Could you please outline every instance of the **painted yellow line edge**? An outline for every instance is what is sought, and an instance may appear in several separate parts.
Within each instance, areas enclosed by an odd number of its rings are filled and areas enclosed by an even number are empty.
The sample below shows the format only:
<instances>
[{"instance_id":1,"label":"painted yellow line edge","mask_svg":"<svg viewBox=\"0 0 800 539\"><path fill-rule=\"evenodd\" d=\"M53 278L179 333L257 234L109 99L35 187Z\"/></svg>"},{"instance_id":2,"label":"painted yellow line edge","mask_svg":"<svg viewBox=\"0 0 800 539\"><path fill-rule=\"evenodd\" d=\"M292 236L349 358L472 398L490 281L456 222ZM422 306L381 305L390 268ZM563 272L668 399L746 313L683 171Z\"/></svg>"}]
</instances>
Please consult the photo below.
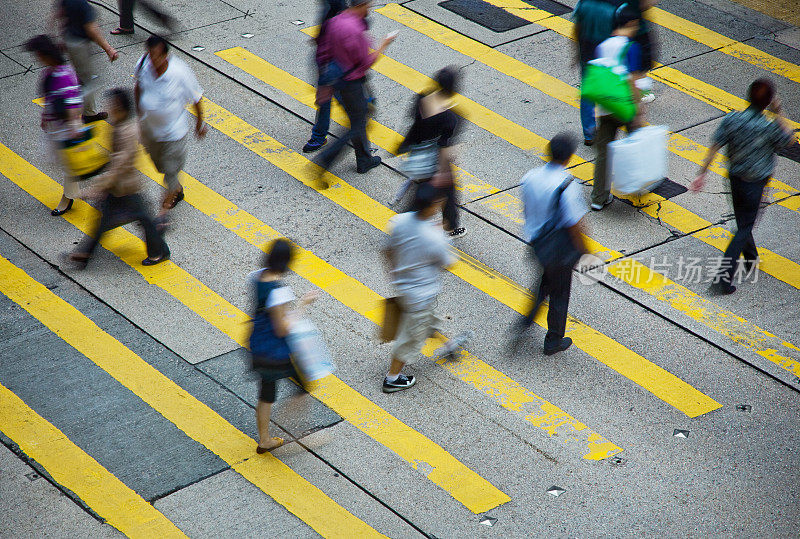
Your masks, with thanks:
<instances>
[{"instance_id":1,"label":"painted yellow line edge","mask_svg":"<svg viewBox=\"0 0 800 539\"><path fill-rule=\"evenodd\" d=\"M537 82L540 72L534 68L445 27L396 4L389 4L376 11L484 64L534 87L566 103L577 106L571 95L577 91L562 81L557 89L552 83L542 84ZM651 193L646 196L634 199L636 203L645 204L660 202L659 219L686 234L711 225L708 221L656 194ZM759 248L759 254L764 261L760 267L763 271L800 290L800 265L764 248ZM702 162L706 148L679 134L669 133L668 144L670 151L696 163ZM591 181L593 175L593 164L576 158L572 163L581 163L570 171L581 180ZM722 228L714 229L714 234L698 233L693 236L711 245L719 248L721 242L713 241L719 234L731 234ZM709 169L724 176L724 159L718 156ZM655 208L643 208L644 211L655 211ZM785 201L794 206L796 201ZM670 211L661 211L667 206Z\"/></svg>"},{"instance_id":2,"label":"painted yellow line edge","mask_svg":"<svg viewBox=\"0 0 800 539\"><path fill-rule=\"evenodd\" d=\"M186 537L171 521L70 440L58 429L39 415L15 394L0 383L0 430L14 442L29 457L39 463L56 482L73 492L92 510L109 524L129 537ZM6 259L0 256L0 281L6 277L3 273L8 270Z\"/></svg>"},{"instance_id":3,"label":"painted yellow line edge","mask_svg":"<svg viewBox=\"0 0 800 539\"><path fill-rule=\"evenodd\" d=\"M548 436L557 436L564 445L575 445L583 453L582 458L590 460L600 460L618 454L622 449L551 403L529 391L513 380L465 350L459 363L438 362L456 377L496 400L503 408L522 415L526 421L545 431ZM296 256L291 269L297 274L323 290L337 300L374 323L380 324L382 317L382 297L361 283L297 244ZM181 171L180 179L186 193L185 201L252 245L263 250L267 242L284 236L186 173ZM142 159L137 164L138 169L146 176L163 185L161 177L148 160ZM447 339L438 333L435 338L431 338L423 351L428 357ZM105 124L98 125L105 131Z\"/></svg>"},{"instance_id":4,"label":"painted yellow line edge","mask_svg":"<svg viewBox=\"0 0 800 539\"><path fill-rule=\"evenodd\" d=\"M313 189L314 177L319 176L325 179L332 187L319 191L322 195L366 222L383 231L394 213L362 192L257 129L220 106L204 98L207 123ZM677 377L655 365L612 339L570 317L567 322L576 346L636 383L671 405L693 417L718 408L720 404ZM524 312L530 300L528 290L461 251L455 251L460 260L448 270L471 285L519 312Z\"/></svg>"},{"instance_id":5,"label":"painted yellow line edge","mask_svg":"<svg viewBox=\"0 0 800 539\"><path fill-rule=\"evenodd\" d=\"M209 449L247 479L322 535L346 537L345 531L381 537L375 530L345 510L321 491L271 454L255 456L255 441L234 427L209 407L198 400L99 327L82 313L5 259L0 256L0 291L22 307L54 333L105 371L191 438Z\"/></svg>"},{"instance_id":6,"label":"painted yellow line edge","mask_svg":"<svg viewBox=\"0 0 800 539\"><path fill-rule=\"evenodd\" d=\"M364 433L376 440L386 442L388 448L410 463L425 460L437 469L429 478L475 513L483 512L509 501L509 497L463 464L438 445L414 430L332 375L325 378L312 393ZM170 261L151 267L141 266L135 252L143 252L143 242L122 228L117 228L101 239L101 245L119 256L134 269L146 276L147 280L161 285L166 282L179 281L186 287L203 295L200 302L193 302L190 294L175 298L233 339L242 338L244 347L247 340L244 334L249 316L216 294L194 277ZM0 172L39 201L57 200L62 187L5 146L0 142ZM72 211L65 214L64 218L84 232L88 232L90 220L97 217L98 212L82 201L76 201ZM221 306L221 310L206 309L208 297L214 297L214 305ZM355 414L345 404L349 402L359 402L360 407ZM458 479L439 484L442 475ZM403 436L393 437L386 434L393 431L402 432ZM170 288L161 286L170 294ZM321 398L330 395L330 399Z\"/></svg>"},{"instance_id":7,"label":"painted yellow line edge","mask_svg":"<svg viewBox=\"0 0 800 539\"><path fill-rule=\"evenodd\" d=\"M796 360L784 354L795 352L796 347L702 297L635 262L634 274L642 275L643 282L652 283L658 282L662 285L656 289L651 286L642 286L630 279L624 280L628 284L641 289L662 300L668 297L671 305L688 316L772 361L793 373L797 371ZM522 148L530 145L539 151L544 151L546 140L463 96L459 96L460 113L468 120ZM421 91L434 82L428 77L386 56L382 56L373 69L416 92ZM278 73L268 80L256 69L247 72L296 98L306 93L310 96L301 100L304 104L313 107L313 87L283 71L273 67ZM521 204L518 198L504 191L501 197L484 198L478 202L518 224L522 223ZM589 239L593 247L592 251L606 260L620 258L609 270L618 278L626 272L619 269L631 260ZM536 19L544 26L557 29L563 36L572 37L573 23L555 16L543 21ZM774 179L770 184L769 197L773 199L800 192ZM488 0L493 4L504 8L509 5L519 7L526 13L524 6L531 7L520 0ZM800 197L794 197L778 202L797 211L800 207ZM745 108L746 102L728 94L730 100L738 99L732 107ZM720 159L716 161L714 169L718 174L726 174ZM704 150L697 148L694 152L698 163ZM297 80L289 92L286 81L291 79ZM306 34L314 34L315 28L303 30ZM241 68L232 56L228 61ZM685 76L674 70L679 76ZM488 121L481 119L488 116Z\"/></svg>"}]
</instances>

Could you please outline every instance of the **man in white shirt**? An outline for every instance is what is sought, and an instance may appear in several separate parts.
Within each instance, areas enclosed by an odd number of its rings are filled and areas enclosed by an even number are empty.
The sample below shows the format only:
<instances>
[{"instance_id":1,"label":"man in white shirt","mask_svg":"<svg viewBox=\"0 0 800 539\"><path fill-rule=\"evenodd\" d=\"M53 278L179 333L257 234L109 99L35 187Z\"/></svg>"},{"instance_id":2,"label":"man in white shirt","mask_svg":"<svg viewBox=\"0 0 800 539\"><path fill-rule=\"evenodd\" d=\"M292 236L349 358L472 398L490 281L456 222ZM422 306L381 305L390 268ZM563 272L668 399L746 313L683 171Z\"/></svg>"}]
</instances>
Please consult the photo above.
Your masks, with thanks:
<instances>
[{"instance_id":1,"label":"man in white shirt","mask_svg":"<svg viewBox=\"0 0 800 539\"><path fill-rule=\"evenodd\" d=\"M525 222L523 229L525 240L530 244L540 236L545 226L552 222L557 228L566 229L578 251L585 252L583 237L584 231L583 219L587 209L579 186L571 182L572 178L565 168L576 148L576 142L570 134L562 133L555 136L549 145L551 160L546 166L529 171L522 179L522 196L524 208ZM541 280L535 295L534 305L529 313L521 322L514 340L516 346L522 334L532 323L544 299L550 297L547 319L547 331L544 342L544 354L550 355L567 349L573 343L569 337L564 338L570 292L572 267L555 265L543 267ZM559 199L557 214L553 214L554 200L560 188L564 188Z\"/></svg>"},{"instance_id":2,"label":"man in white shirt","mask_svg":"<svg viewBox=\"0 0 800 539\"><path fill-rule=\"evenodd\" d=\"M383 383L383 392L390 393L410 388L416 381L414 376L401 373L403 366L414 361L418 356L422 346L435 330L438 320L435 311L436 300L441 288L441 270L456 261L443 230L441 223L434 220L441 210L445 198L429 184L421 184L416 197L413 211L398 215L391 220L392 229L385 245L384 253L389 263L392 281L398 292L402 314L393 348L391 365Z\"/></svg>"},{"instance_id":3,"label":"man in white shirt","mask_svg":"<svg viewBox=\"0 0 800 539\"><path fill-rule=\"evenodd\" d=\"M203 91L190 68L180 59L168 54L168 45L163 38L152 34L146 41L146 53L137 64L135 72L136 79L135 96L140 125L142 141L158 171L163 174L168 189L162 205L162 215L183 199L183 190L177 178L185 163L187 154L187 142L189 130L186 104L193 104L195 112L195 133L198 138L204 138L208 126L204 123L201 102Z\"/></svg>"}]
</instances>

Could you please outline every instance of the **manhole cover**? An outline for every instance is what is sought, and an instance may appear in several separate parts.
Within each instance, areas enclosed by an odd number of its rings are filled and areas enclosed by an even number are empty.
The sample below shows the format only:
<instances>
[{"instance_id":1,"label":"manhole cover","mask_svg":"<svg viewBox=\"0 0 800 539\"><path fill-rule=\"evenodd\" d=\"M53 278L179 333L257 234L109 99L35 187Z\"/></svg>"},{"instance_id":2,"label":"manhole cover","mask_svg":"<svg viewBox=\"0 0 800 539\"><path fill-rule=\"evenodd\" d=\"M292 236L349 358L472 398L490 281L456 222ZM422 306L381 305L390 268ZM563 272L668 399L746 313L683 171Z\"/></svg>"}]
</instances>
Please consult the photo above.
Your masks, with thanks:
<instances>
[{"instance_id":1,"label":"manhole cover","mask_svg":"<svg viewBox=\"0 0 800 539\"><path fill-rule=\"evenodd\" d=\"M679 195L685 193L688 189L684 186L665 178L665 179L661 181L657 187L652 190L653 193L663 197L663 198L668 199Z\"/></svg>"}]
</instances>

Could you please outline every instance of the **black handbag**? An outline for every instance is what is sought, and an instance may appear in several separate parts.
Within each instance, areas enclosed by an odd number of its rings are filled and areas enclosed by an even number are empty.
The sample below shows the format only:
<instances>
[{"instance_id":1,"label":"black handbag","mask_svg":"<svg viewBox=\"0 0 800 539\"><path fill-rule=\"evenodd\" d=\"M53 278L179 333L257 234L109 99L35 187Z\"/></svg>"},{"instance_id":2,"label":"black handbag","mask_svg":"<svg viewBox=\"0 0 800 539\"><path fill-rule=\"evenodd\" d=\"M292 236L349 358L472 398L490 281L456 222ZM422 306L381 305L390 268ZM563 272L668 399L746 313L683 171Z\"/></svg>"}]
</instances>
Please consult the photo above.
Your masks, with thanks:
<instances>
[{"instance_id":1,"label":"black handbag","mask_svg":"<svg viewBox=\"0 0 800 539\"><path fill-rule=\"evenodd\" d=\"M551 203L551 215L538 234L531 242L534 253L543 267L562 267L573 268L584 252L577 248L568 231L558 225L558 217L561 197L573 178L570 177L560 185L554 194Z\"/></svg>"}]
</instances>

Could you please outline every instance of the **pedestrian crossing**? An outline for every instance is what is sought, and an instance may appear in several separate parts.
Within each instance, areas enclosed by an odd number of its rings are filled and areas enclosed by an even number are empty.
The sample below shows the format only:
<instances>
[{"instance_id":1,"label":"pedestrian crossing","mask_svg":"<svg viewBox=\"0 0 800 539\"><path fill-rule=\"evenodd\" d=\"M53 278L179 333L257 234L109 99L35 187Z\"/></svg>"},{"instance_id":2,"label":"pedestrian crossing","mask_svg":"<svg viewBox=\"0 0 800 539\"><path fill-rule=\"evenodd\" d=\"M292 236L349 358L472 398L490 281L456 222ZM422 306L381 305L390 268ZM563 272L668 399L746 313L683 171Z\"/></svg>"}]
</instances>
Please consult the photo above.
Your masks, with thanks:
<instances>
[{"instance_id":1,"label":"pedestrian crossing","mask_svg":"<svg viewBox=\"0 0 800 539\"><path fill-rule=\"evenodd\" d=\"M0 255L0 291L188 435L220 457L238 473L323 536L381 536L379 532L273 455L254 456L254 441L96 325L81 312ZM50 474L116 528L129 536L184 535L174 524L0 384L0 429L47 469ZM310 392L364 434L416 469L422 463L431 470L425 477L474 514L482 514L513 499L440 445L335 376L329 376ZM525 419L527 424L584 460L603 460L624 451L625 440L608 438L465 349L456 363L435 357L433 351L447 339L439 333L428 341L422 353L451 375L504 410ZM615 250L587 237L593 252L608 262L609 274L800 377L800 348ZM316 192L362 221L383 232L394 211L331 172L318 170L308 159L208 98L203 98L209 126L310 188L320 172L332 187ZM122 227L106 234L100 244L128 264L145 282L160 288L241 347L247 344L247 314L172 261L148 268L140 265L144 243ZM646 358L571 316L567 331L579 349L692 419L723 407L721 403ZM393 3L376 11L571 106L577 106L575 88ZM304 247L298 239L298 255L291 270L376 325L382 319L382 296ZM267 242L285 235L183 171L180 175L189 205L252 247L263 250ZM751 48L661 10L653 10L653 22L798 83L797 67L764 53L747 53ZM525 287L466 253L458 250L459 262L450 270L456 277L516 312L523 312L531 299ZM731 233L669 200L652 194L634 200L642 211L722 251ZM239 46L215 52L219 58L312 108L314 87ZM547 140L471 99L458 96L459 113L476 126L542 159ZM0 141L0 173L46 207L60 198L60 185ZM458 169L459 189L472 199L495 195L479 202L514 222L520 222L519 199L464 170ZM762 271L795 288L800 288L800 265L785 256L759 247ZM417 93L430 84L430 78L387 56L376 64L375 71ZM687 93L722 110L741 107L742 100L692 78ZM541 10L525 9L513 0L488 1L542 26L566 30L567 21ZM64 219L85 234L99 214L89 204L78 201ZM682 158L698 163L706 148L681 135L671 134L670 149ZM396 131L371 119L370 140L391 153L401 138ZM771 201L800 212L796 188L772 179ZM653 77L677 88L688 77L671 68L661 66ZM591 182L593 164L576 157L572 171L580 180ZM136 164L141 174L160 183L160 176L143 153ZM346 115L335 105L331 119L345 126ZM723 174L725 161L717 160L711 170ZM536 321L543 326L546 311Z\"/></svg>"},{"instance_id":2,"label":"pedestrian crossing","mask_svg":"<svg viewBox=\"0 0 800 539\"><path fill-rule=\"evenodd\" d=\"M630 259L590 238L586 238L592 253L612 263L608 267L609 273L625 282L658 298L668 298L671 306L716 331L750 348L757 353L766 355L772 361L794 374L800 374L800 362L790 356L798 351L797 347L780 339L742 318L655 272L640 262ZM309 107L313 106L314 87L265 61L241 47L216 52L216 55L273 87L286 93ZM513 194L504 191L502 201L493 198L490 203L493 210L518 224L522 224L521 203ZM370 123L370 140L390 152L399 145L401 138L399 134L372 119ZM500 190L460 168L459 189L466 194L473 195L477 192L493 193ZM472 109L482 106L458 95L458 105L468 120L482 116L480 109L476 115L471 114ZM515 130L526 132L529 140L536 140L539 151L544 152L546 141L541 137L513 123ZM346 116L339 105L333 105L332 119L343 126L346 122ZM405 70L415 73L420 83L407 85L422 89L429 86L432 81L424 82L422 75L404 66ZM388 57L384 57L376 65L376 71L385 74ZM504 127L491 130L502 138L508 139L510 130ZM505 124L513 124L495 113L488 113L503 119ZM720 249L724 250L726 242L720 242ZM526 144L518 144L522 149L527 149ZM403 65L392 59L393 65ZM578 163L587 163L577 158Z\"/></svg>"}]
</instances>

